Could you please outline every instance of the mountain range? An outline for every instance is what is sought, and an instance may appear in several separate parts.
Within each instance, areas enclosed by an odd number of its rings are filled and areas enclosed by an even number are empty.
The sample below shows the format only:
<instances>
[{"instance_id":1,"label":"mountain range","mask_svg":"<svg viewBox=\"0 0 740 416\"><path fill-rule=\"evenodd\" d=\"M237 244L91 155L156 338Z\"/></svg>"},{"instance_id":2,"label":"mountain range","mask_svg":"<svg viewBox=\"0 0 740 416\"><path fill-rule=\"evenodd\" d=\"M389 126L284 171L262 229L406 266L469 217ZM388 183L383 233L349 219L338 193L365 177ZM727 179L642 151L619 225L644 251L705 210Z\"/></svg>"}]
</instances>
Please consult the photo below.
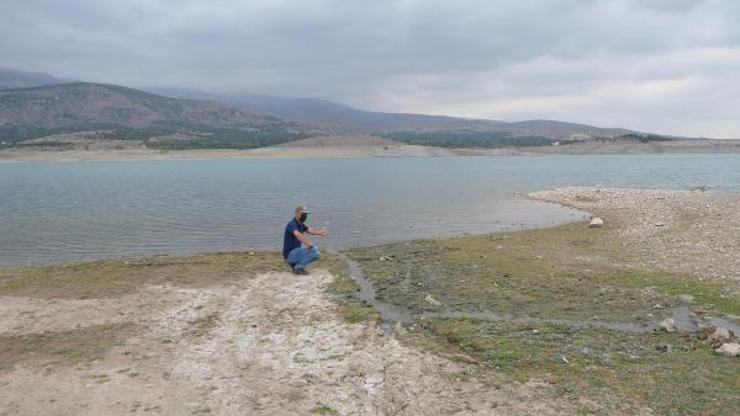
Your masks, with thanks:
<instances>
[{"instance_id":1,"label":"mountain range","mask_svg":"<svg viewBox=\"0 0 740 416\"><path fill-rule=\"evenodd\" d=\"M47 85L69 82L74 80L66 80L60 79L48 74L42 73L22 71L4 68L0 68L0 89L28 87Z\"/></svg>"},{"instance_id":2,"label":"mountain range","mask_svg":"<svg viewBox=\"0 0 740 416\"><path fill-rule=\"evenodd\" d=\"M147 146L173 148L210 147L249 148L283 143L307 137L327 135L374 135L407 143L455 147L493 147L552 144L558 141L570 142L597 139L604 140L631 137L641 140L667 140L661 136L647 135L620 128L600 128L587 125L547 120L533 120L514 122L430 115L366 111L331 101L313 98L290 98L248 94L216 94L184 89L149 87L137 89L114 85L67 81L46 74L0 69L0 141L12 144L21 144L27 140L62 133L97 132L101 139L143 140Z\"/></svg>"}]
</instances>

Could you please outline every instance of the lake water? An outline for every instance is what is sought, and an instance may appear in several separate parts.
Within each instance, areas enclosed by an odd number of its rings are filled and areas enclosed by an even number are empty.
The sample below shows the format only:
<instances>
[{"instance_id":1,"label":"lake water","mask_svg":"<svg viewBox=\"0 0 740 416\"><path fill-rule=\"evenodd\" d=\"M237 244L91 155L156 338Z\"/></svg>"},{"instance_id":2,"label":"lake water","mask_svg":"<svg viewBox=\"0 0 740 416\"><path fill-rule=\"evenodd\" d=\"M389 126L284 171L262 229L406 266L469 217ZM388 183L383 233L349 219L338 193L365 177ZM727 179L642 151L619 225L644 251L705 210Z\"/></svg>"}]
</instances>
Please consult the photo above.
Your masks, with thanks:
<instances>
[{"instance_id":1,"label":"lake water","mask_svg":"<svg viewBox=\"0 0 740 416\"><path fill-rule=\"evenodd\" d=\"M18 265L163 253L280 248L283 228L297 203L305 203L313 212L308 223L316 227L327 226L332 233L321 245L335 248L400 240L545 226L582 217L581 213L550 204L531 202L514 194L566 185L677 188L708 186L718 191L740 192L740 155L694 156L632 155L622 156L461 157L164 161L0 164L0 265Z\"/></svg>"}]
</instances>

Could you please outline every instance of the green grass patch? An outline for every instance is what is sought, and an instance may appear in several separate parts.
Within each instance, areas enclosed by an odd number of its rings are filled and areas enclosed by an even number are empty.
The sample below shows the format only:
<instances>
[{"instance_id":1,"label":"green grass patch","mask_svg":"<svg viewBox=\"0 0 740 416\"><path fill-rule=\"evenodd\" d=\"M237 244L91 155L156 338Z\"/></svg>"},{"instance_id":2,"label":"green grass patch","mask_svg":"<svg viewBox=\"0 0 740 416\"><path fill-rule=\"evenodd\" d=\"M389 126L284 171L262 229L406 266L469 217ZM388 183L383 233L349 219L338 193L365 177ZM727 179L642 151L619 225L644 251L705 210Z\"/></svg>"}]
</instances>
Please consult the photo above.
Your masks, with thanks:
<instances>
[{"instance_id":1,"label":"green grass patch","mask_svg":"<svg viewBox=\"0 0 740 416\"><path fill-rule=\"evenodd\" d=\"M285 271L285 265L278 252L264 252L207 254L187 256L161 256L131 260L104 260L92 262L18 268L0 268L0 295L24 296L46 298L103 298L118 297L137 291L143 284L170 284L184 286L202 287L236 281L262 273L272 271Z\"/></svg>"},{"instance_id":2,"label":"green grass patch","mask_svg":"<svg viewBox=\"0 0 740 416\"><path fill-rule=\"evenodd\" d=\"M613 280L626 287L647 288L653 288L662 293L676 295L687 294L693 296L698 303L713 307L724 313L733 315L740 316L740 296L736 290L726 284L714 281L698 281L694 276L680 275L673 275L644 272L634 272L632 273L623 273L613 276Z\"/></svg>"},{"instance_id":3,"label":"green grass patch","mask_svg":"<svg viewBox=\"0 0 740 416\"><path fill-rule=\"evenodd\" d=\"M481 321L466 319L428 319L423 323L431 342L445 346L449 354L463 353L477 358L483 367L522 383L531 380L543 380L558 387L561 392L584 397L599 397L609 406L621 406L626 403L634 409L649 405L657 414L697 414L730 415L740 404L740 398L735 393L740 387L740 363L736 360L719 356L694 336L674 333L652 333L644 334L594 329L576 329L554 325L536 325Z\"/></svg>"},{"instance_id":4,"label":"green grass patch","mask_svg":"<svg viewBox=\"0 0 740 416\"><path fill-rule=\"evenodd\" d=\"M371 322L377 322L380 318L380 316L376 309L371 306L360 303L353 303L344 301L339 304L339 310L345 322L352 324L357 323L370 321Z\"/></svg>"},{"instance_id":5,"label":"green grass patch","mask_svg":"<svg viewBox=\"0 0 740 416\"><path fill-rule=\"evenodd\" d=\"M719 311L737 315L740 310L740 299L729 284L701 281L692 276L681 276L666 272L638 270L634 266L637 254L619 242L617 228L589 229L585 223L574 223L548 229L532 230L511 233L440 240L425 240L350 250L349 255L360 263L368 278L373 281L378 295L384 300L421 312L432 312L443 309L425 302L426 294L443 303L446 310L471 311L494 310L502 314L545 319L590 320L636 322L664 317L670 313L669 309L655 310L654 305L670 306L678 304L678 295L689 294L705 306L711 305Z\"/></svg>"},{"instance_id":6,"label":"green grass patch","mask_svg":"<svg viewBox=\"0 0 740 416\"><path fill-rule=\"evenodd\" d=\"M359 287L351 277L347 266L338 255L329 253L328 255L324 255L323 259L330 273L333 275L334 279L327 287L327 292L332 295L349 297L359 291Z\"/></svg>"},{"instance_id":7,"label":"green grass patch","mask_svg":"<svg viewBox=\"0 0 740 416\"><path fill-rule=\"evenodd\" d=\"M329 406L319 403L311 409L311 413L315 414L324 415L337 415L338 411L335 409Z\"/></svg>"},{"instance_id":8,"label":"green grass patch","mask_svg":"<svg viewBox=\"0 0 740 416\"><path fill-rule=\"evenodd\" d=\"M360 289L356 283L351 277L346 263L336 254L329 254L324 257L328 269L335 279L327 286L326 291L337 303L339 313L345 322L352 324L364 322L376 322L380 319L380 315L373 307L360 302L355 296Z\"/></svg>"},{"instance_id":9,"label":"green grass patch","mask_svg":"<svg viewBox=\"0 0 740 416\"><path fill-rule=\"evenodd\" d=\"M551 228L438 240L423 240L350 250L348 254L360 264L382 300L411 309L427 317L416 322L425 330L404 337L408 341L449 357L473 357L479 365L482 379L494 377L499 384L540 380L554 385L562 395L571 395L588 400L596 398L606 414L635 414L646 405L661 415L688 414L731 415L740 405L740 361L720 356L694 335L671 333L635 333L593 328L587 324L597 321L633 323L654 323L672 314L671 307L680 305L679 294L694 296L692 308L698 312L740 315L740 300L733 285L721 282L701 280L689 273L679 274L638 268L642 254L623 244L620 235L621 223L610 219L602 229L591 229L584 221ZM556 324L434 318L436 312L493 312L506 317L562 321ZM428 301L428 295L440 302L441 306Z\"/></svg>"}]
</instances>

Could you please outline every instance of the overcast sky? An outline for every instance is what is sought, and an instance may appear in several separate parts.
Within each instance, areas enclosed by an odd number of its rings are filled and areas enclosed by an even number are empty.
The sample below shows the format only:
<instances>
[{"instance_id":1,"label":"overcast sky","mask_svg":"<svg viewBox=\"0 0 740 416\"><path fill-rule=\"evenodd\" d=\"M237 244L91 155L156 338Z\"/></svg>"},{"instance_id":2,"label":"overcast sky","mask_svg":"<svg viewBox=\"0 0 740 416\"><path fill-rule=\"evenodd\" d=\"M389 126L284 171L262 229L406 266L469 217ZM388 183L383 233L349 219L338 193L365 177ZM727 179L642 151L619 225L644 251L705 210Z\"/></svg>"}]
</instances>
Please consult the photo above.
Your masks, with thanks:
<instances>
[{"instance_id":1,"label":"overcast sky","mask_svg":"<svg viewBox=\"0 0 740 416\"><path fill-rule=\"evenodd\" d=\"M289 96L309 96L336 100L364 109L441 114L509 120L544 118L681 135L740 138L740 0L562 0L466 1L304 0L286 1L212 0L2 0L0 15L0 67L45 72L62 77L135 86L174 86L217 92L250 92Z\"/></svg>"}]
</instances>

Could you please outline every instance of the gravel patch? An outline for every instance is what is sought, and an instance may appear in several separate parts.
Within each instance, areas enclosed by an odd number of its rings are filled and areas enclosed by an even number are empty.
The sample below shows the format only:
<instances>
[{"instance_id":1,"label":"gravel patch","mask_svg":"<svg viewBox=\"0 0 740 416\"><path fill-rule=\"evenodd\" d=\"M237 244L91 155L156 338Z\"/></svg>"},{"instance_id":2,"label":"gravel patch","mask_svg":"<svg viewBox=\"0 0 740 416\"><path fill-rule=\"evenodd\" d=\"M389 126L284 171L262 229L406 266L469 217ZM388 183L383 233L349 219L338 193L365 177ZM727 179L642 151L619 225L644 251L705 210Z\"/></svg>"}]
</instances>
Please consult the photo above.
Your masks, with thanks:
<instances>
[{"instance_id":1,"label":"gravel patch","mask_svg":"<svg viewBox=\"0 0 740 416\"><path fill-rule=\"evenodd\" d=\"M536 200L556 203L590 212L595 217L603 218L606 225L617 224L625 245L637 251L638 265L676 273L690 273L702 279L714 279L740 283L740 195L701 191L579 187L567 187L553 190L530 193L529 197Z\"/></svg>"}]
</instances>

